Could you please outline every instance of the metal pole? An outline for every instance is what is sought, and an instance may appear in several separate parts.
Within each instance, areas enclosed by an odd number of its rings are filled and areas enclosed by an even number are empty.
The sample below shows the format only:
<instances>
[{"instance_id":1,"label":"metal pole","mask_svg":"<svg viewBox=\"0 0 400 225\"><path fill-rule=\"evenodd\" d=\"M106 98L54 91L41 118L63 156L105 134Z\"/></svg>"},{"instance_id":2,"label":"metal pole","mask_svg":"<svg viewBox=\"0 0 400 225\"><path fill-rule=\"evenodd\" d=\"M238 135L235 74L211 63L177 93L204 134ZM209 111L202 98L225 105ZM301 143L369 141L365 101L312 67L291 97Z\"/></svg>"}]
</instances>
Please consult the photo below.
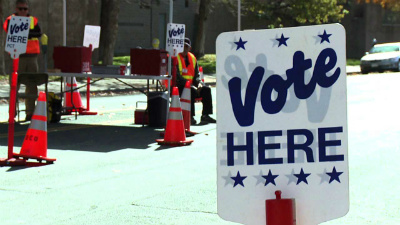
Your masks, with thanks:
<instances>
[{"instance_id":1,"label":"metal pole","mask_svg":"<svg viewBox=\"0 0 400 225\"><path fill-rule=\"evenodd\" d=\"M171 53L169 53L168 62L168 74L172 79L172 62ZM169 23L173 23L173 0L170 0L170 6L169 19ZM170 96L166 97L169 99L171 96L171 84L172 84L169 80L168 85L168 95ZM167 103L167 108L166 121L168 121L169 105L169 103ZM167 46L167 43L166 44Z\"/></svg>"},{"instance_id":2,"label":"metal pole","mask_svg":"<svg viewBox=\"0 0 400 225\"><path fill-rule=\"evenodd\" d=\"M170 7L169 18L169 22L172 23L173 21L173 0L170 0Z\"/></svg>"},{"instance_id":3,"label":"metal pole","mask_svg":"<svg viewBox=\"0 0 400 225\"><path fill-rule=\"evenodd\" d=\"M9 110L9 119L8 140L8 159L14 158L13 157L14 137L14 120L16 104L17 97L16 99L17 89L18 72L19 62L19 58L15 58L14 60L13 58L13 71L11 77L11 81Z\"/></svg>"},{"instance_id":4,"label":"metal pole","mask_svg":"<svg viewBox=\"0 0 400 225\"><path fill-rule=\"evenodd\" d=\"M67 24L66 20L67 22L66 11L67 11L66 6L66 0L63 0L63 46L66 46L67 45L66 40L66 25L67 27L66 22Z\"/></svg>"},{"instance_id":5,"label":"metal pole","mask_svg":"<svg viewBox=\"0 0 400 225\"><path fill-rule=\"evenodd\" d=\"M241 0L238 0L238 31L242 30L241 29Z\"/></svg>"},{"instance_id":6,"label":"metal pole","mask_svg":"<svg viewBox=\"0 0 400 225\"><path fill-rule=\"evenodd\" d=\"M67 45L66 40L66 0L63 0L63 46L66 46ZM65 78L61 78L61 83L65 83L63 84L66 85L66 83L67 79ZM62 93L61 91L61 98L63 94ZM66 101L66 100L67 99L63 100ZM64 79L64 82L63 81Z\"/></svg>"},{"instance_id":7,"label":"metal pole","mask_svg":"<svg viewBox=\"0 0 400 225\"><path fill-rule=\"evenodd\" d=\"M150 44L152 47L153 33L153 4L152 6L153 2L154 1L150 0Z\"/></svg>"}]
</instances>

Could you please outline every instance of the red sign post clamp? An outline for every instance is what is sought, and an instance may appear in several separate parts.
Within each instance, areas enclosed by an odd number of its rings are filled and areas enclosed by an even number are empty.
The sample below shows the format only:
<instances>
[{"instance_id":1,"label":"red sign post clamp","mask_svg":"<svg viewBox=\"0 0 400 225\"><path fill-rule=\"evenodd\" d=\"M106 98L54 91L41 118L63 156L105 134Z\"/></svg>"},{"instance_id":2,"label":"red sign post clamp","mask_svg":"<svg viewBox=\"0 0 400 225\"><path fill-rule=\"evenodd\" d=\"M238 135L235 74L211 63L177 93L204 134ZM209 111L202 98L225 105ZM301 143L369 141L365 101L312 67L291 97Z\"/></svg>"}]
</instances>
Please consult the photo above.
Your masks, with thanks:
<instances>
[{"instance_id":1,"label":"red sign post clamp","mask_svg":"<svg viewBox=\"0 0 400 225\"><path fill-rule=\"evenodd\" d=\"M277 190L279 191L275 191L276 199L265 200L267 201L265 203L266 207L266 225L296 225L295 199L281 199L281 191Z\"/></svg>"},{"instance_id":2,"label":"red sign post clamp","mask_svg":"<svg viewBox=\"0 0 400 225\"><path fill-rule=\"evenodd\" d=\"M15 58L14 60L13 58L13 71L11 77L10 93L9 106L9 118L8 139L8 159L0 158L0 166L21 166L26 164L26 160L22 159L18 159L14 158L13 148L14 146L14 121L16 105L16 98L18 74L19 60L19 58Z\"/></svg>"}]
</instances>

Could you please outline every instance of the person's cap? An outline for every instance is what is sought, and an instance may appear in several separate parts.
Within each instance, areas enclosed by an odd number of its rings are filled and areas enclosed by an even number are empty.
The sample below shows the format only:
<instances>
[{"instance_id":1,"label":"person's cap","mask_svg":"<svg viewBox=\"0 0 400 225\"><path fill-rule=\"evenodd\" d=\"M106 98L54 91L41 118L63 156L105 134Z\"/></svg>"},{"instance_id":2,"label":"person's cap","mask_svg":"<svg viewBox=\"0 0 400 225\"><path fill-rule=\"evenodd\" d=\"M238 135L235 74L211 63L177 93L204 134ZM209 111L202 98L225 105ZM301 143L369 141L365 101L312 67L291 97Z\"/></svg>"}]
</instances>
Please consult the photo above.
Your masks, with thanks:
<instances>
[{"instance_id":1,"label":"person's cap","mask_svg":"<svg viewBox=\"0 0 400 225\"><path fill-rule=\"evenodd\" d=\"M191 42L189 38L185 38L184 41L185 45L189 46L190 48L191 46Z\"/></svg>"}]
</instances>

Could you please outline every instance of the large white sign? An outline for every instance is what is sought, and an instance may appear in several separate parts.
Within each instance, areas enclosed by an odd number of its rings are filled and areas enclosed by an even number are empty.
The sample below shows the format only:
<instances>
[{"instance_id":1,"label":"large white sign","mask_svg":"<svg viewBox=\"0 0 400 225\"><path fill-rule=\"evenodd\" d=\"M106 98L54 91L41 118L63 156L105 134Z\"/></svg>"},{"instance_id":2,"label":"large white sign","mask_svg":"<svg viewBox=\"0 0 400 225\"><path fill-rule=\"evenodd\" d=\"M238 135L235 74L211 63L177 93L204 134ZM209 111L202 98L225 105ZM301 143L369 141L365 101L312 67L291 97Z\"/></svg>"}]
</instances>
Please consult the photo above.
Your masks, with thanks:
<instances>
[{"instance_id":1,"label":"large white sign","mask_svg":"<svg viewBox=\"0 0 400 225\"><path fill-rule=\"evenodd\" d=\"M90 44L92 44L92 50L93 50L99 47L99 43L100 37L101 28L100 26L96 26L86 25L85 28L84 35L84 39L83 46L88 47L89 47Z\"/></svg>"},{"instance_id":2,"label":"large white sign","mask_svg":"<svg viewBox=\"0 0 400 225\"><path fill-rule=\"evenodd\" d=\"M172 56L176 56L180 53L183 52L184 47L185 31L185 26L184 24L180 24L168 23L167 28L166 49L169 53Z\"/></svg>"},{"instance_id":3,"label":"large white sign","mask_svg":"<svg viewBox=\"0 0 400 225\"><path fill-rule=\"evenodd\" d=\"M314 26L224 33L217 38L217 94L218 108L217 139L218 213L223 219L249 225L265 224L265 199L275 199L274 191L282 190L282 198L294 198L296 203L297 225L314 225L343 216L349 211L349 186L347 120L345 29L339 24Z\"/></svg>"},{"instance_id":4,"label":"large white sign","mask_svg":"<svg viewBox=\"0 0 400 225\"><path fill-rule=\"evenodd\" d=\"M26 53L29 32L31 19L29 18L31 17L26 17L12 16L9 22L8 32L7 33L5 51L9 53L10 53L11 58L16 59L17 57L18 59L20 54Z\"/></svg>"}]
</instances>

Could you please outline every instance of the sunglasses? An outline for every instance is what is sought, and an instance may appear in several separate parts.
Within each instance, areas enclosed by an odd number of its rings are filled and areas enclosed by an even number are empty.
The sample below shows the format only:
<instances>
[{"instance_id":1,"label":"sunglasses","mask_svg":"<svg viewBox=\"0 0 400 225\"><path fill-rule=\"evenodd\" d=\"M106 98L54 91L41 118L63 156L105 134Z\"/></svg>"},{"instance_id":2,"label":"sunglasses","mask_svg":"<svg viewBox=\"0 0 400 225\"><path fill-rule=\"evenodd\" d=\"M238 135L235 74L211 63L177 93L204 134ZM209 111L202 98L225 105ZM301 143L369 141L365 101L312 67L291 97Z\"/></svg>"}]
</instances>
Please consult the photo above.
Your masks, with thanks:
<instances>
[{"instance_id":1,"label":"sunglasses","mask_svg":"<svg viewBox=\"0 0 400 225\"><path fill-rule=\"evenodd\" d=\"M29 9L26 7L18 7L18 10L23 11L25 11Z\"/></svg>"}]
</instances>

